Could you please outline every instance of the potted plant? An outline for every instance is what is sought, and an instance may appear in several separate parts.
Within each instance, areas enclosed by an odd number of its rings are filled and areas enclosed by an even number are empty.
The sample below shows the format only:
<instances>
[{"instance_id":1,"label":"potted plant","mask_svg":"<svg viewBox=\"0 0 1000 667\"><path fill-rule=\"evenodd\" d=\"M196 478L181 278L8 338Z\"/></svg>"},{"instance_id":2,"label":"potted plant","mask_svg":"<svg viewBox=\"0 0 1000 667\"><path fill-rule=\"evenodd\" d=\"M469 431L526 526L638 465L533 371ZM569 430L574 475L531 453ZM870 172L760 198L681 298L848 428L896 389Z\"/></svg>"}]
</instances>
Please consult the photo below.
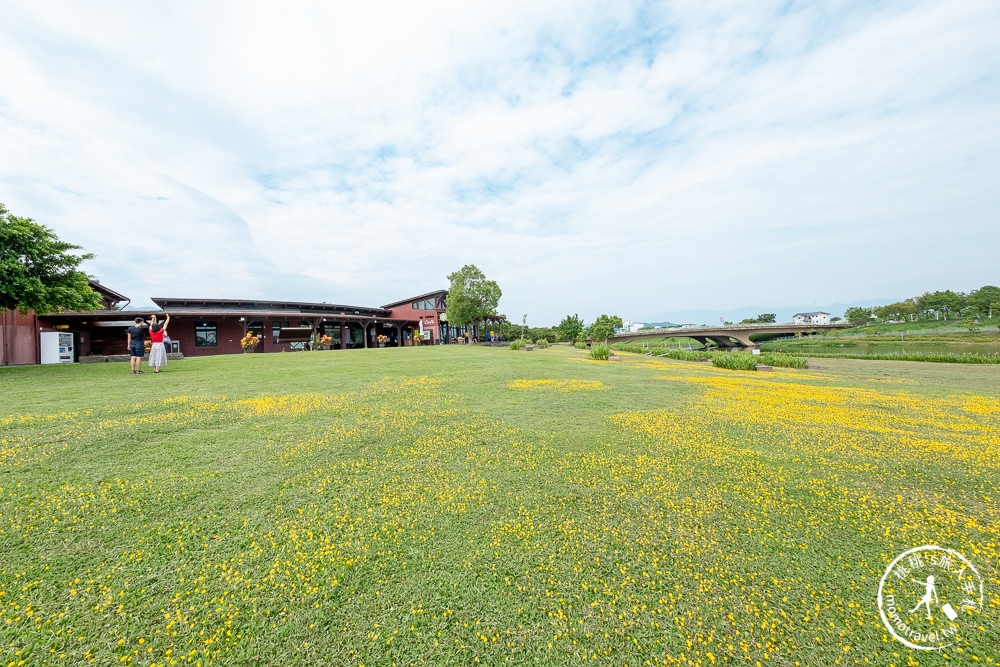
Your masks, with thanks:
<instances>
[{"instance_id":1,"label":"potted plant","mask_svg":"<svg viewBox=\"0 0 1000 667\"><path fill-rule=\"evenodd\" d=\"M252 352L260 342L260 339L251 332L249 332L241 339L240 344L245 353Z\"/></svg>"},{"instance_id":2,"label":"potted plant","mask_svg":"<svg viewBox=\"0 0 1000 667\"><path fill-rule=\"evenodd\" d=\"M322 335L319 340L320 347L325 350L329 349L332 342L332 337L327 335Z\"/></svg>"},{"instance_id":3,"label":"potted plant","mask_svg":"<svg viewBox=\"0 0 1000 667\"><path fill-rule=\"evenodd\" d=\"M376 337L379 348L384 348L389 339L388 335L381 334Z\"/></svg>"}]
</instances>

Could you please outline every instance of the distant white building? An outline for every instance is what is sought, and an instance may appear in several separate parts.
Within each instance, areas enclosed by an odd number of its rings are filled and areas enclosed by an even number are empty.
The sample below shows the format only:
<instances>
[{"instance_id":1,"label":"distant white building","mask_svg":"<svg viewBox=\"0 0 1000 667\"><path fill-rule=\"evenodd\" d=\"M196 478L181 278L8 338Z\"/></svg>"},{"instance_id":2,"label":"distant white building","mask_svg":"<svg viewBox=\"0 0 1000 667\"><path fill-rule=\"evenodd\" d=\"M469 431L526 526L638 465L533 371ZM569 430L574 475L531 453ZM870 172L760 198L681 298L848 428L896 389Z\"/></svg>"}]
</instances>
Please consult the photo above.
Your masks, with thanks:
<instances>
[{"instance_id":1,"label":"distant white building","mask_svg":"<svg viewBox=\"0 0 1000 667\"><path fill-rule=\"evenodd\" d=\"M639 331L641 329L646 325L640 322L624 321L623 326L616 331L623 332L634 333Z\"/></svg>"},{"instance_id":2,"label":"distant white building","mask_svg":"<svg viewBox=\"0 0 1000 667\"><path fill-rule=\"evenodd\" d=\"M809 313L798 313L793 316L793 320L795 324L830 324L830 314L825 312L811 312Z\"/></svg>"},{"instance_id":3,"label":"distant white building","mask_svg":"<svg viewBox=\"0 0 1000 667\"><path fill-rule=\"evenodd\" d=\"M681 324L677 326L682 329L687 329L698 328L699 325L692 323L684 323L686 324Z\"/></svg>"}]
</instances>

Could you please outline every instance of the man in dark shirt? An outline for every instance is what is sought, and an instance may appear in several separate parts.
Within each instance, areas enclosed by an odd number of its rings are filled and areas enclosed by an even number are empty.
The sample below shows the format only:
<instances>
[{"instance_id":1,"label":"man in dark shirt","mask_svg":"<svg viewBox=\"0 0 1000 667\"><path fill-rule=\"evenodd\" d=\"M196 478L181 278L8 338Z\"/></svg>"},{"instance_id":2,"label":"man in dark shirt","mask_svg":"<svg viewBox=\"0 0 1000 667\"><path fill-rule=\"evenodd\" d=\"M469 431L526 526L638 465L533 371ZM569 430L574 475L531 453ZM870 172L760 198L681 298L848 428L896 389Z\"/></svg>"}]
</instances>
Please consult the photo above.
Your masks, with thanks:
<instances>
[{"instance_id":1,"label":"man in dark shirt","mask_svg":"<svg viewBox=\"0 0 1000 667\"><path fill-rule=\"evenodd\" d=\"M143 318L139 317L134 319L135 325L128 328L127 332L128 336L128 344L130 355L130 365L132 374L142 374L141 365L144 354L144 341L149 328L144 322Z\"/></svg>"}]
</instances>

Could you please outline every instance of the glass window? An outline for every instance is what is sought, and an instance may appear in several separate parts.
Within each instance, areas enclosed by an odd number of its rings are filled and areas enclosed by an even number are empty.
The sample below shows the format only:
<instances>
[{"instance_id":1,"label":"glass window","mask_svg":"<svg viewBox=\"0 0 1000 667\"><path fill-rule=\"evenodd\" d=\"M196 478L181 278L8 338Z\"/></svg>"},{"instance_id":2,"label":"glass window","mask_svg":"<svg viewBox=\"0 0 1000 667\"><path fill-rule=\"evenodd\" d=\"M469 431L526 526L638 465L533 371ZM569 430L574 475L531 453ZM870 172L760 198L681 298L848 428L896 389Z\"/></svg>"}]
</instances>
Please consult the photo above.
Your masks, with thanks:
<instances>
[{"instance_id":1,"label":"glass window","mask_svg":"<svg viewBox=\"0 0 1000 667\"><path fill-rule=\"evenodd\" d=\"M195 322L195 347L208 347L217 346L217 331L216 322Z\"/></svg>"},{"instance_id":2,"label":"glass window","mask_svg":"<svg viewBox=\"0 0 1000 667\"><path fill-rule=\"evenodd\" d=\"M289 321L272 321L272 341L275 341L279 339L280 329L289 327Z\"/></svg>"}]
</instances>

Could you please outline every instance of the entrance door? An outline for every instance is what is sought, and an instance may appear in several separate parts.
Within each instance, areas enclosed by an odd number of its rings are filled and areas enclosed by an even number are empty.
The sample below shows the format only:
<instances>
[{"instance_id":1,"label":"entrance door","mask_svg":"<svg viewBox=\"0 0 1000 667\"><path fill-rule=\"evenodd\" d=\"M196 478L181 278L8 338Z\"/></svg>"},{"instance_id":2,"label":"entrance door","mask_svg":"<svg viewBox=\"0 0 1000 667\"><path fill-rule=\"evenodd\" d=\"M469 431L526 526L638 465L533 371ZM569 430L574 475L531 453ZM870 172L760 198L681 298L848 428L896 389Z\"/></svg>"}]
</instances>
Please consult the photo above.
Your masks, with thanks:
<instances>
[{"instance_id":1,"label":"entrance door","mask_svg":"<svg viewBox=\"0 0 1000 667\"><path fill-rule=\"evenodd\" d=\"M262 341L251 351L256 352L263 352L264 345L263 344L263 334L264 332L263 321L253 321L247 327L247 333L252 334Z\"/></svg>"}]
</instances>

